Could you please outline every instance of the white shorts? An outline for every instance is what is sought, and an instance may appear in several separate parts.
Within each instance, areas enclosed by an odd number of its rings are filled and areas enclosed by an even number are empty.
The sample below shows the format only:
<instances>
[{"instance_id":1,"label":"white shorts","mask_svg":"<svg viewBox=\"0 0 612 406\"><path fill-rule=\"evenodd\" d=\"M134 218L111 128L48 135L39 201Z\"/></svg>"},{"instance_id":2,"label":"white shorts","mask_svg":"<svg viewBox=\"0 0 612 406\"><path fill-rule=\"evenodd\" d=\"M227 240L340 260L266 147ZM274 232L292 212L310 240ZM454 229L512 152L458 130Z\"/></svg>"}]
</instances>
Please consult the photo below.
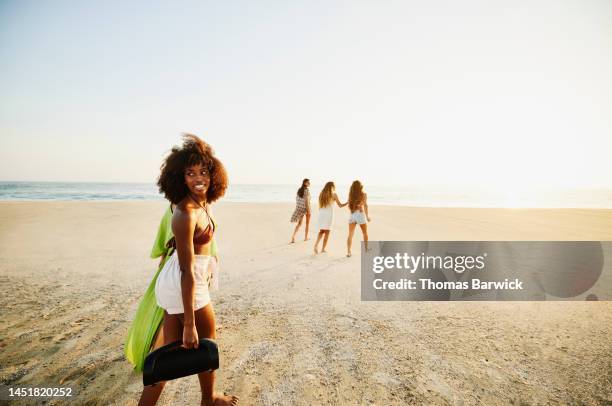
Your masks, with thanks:
<instances>
[{"instance_id":1,"label":"white shorts","mask_svg":"<svg viewBox=\"0 0 612 406\"><path fill-rule=\"evenodd\" d=\"M357 212L352 212L349 218L349 224L353 224L354 223L361 225L365 224L367 223L367 219L365 213L361 211L355 211Z\"/></svg>"},{"instance_id":2,"label":"white shorts","mask_svg":"<svg viewBox=\"0 0 612 406\"><path fill-rule=\"evenodd\" d=\"M157 303L160 307L166 310L168 314L177 314L184 313L181 285L181 274L178 257L176 250L165 264L158 276L155 287L155 292ZM194 311L204 307L210 302L210 295L208 287L209 279L208 269L210 264L211 256L205 255L194 255L195 292Z\"/></svg>"}]
</instances>

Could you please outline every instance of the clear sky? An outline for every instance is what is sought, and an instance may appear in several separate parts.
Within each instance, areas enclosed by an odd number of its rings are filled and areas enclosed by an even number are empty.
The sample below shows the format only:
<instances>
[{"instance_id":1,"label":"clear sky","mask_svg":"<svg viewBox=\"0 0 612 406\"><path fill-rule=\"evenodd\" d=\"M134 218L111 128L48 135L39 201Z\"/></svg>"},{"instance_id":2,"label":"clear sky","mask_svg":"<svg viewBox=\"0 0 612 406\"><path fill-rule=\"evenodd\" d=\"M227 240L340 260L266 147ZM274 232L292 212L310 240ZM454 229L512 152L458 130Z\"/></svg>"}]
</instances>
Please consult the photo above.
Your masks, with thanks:
<instances>
[{"instance_id":1,"label":"clear sky","mask_svg":"<svg viewBox=\"0 0 612 406\"><path fill-rule=\"evenodd\" d=\"M189 1L14 1L0 1L0 180L115 181L154 182L164 153L186 132L196 133L212 144L228 168L233 183L293 184L308 176L320 184L329 179L346 185L356 177L371 185L397 185L494 187L508 189L527 187L612 187L612 2L607 0L450 1L240 1L225 2Z\"/></svg>"}]
</instances>

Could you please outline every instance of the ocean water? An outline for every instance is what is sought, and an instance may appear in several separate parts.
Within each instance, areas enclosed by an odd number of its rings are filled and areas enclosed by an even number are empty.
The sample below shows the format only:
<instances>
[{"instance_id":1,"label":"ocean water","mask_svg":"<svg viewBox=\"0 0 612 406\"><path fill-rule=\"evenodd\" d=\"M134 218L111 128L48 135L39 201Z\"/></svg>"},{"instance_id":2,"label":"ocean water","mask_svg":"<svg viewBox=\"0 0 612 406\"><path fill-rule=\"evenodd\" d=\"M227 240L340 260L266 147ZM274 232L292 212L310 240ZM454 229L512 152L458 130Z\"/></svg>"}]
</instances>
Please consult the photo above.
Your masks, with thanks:
<instances>
[{"instance_id":1,"label":"ocean water","mask_svg":"<svg viewBox=\"0 0 612 406\"><path fill-rule=\"evenodd\" d=\"M472 189L448 190L429 188L401 187L372 187L365 187L369 204L379 204L424 207L494 207L603 208L612 208L612 189L582 189L545 191L539 190L524 191L516 193ZM134 200L162 200L163 196L159 194L156 185L147 183L96 183L74 182L10 182L2 181L0 185L0 200L10 201L21 200L72 200L91 201ZM298 185L251 185L231 184L223 201L238 202L294 202ZM341 201L345 201L348 196L349 185L338 185L337 192ZM314 184L310 188L314 203L322 186Z\"/></svg>"}]
</instances>

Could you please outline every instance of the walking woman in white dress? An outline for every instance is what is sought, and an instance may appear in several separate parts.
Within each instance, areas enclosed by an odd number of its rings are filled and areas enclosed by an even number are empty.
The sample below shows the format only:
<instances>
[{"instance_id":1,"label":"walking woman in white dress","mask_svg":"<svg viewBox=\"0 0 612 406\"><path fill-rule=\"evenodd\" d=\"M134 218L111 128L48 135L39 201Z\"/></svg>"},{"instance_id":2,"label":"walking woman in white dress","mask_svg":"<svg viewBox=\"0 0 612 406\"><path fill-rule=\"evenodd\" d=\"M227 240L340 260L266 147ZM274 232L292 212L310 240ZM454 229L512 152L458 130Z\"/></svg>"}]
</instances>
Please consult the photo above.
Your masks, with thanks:
<instances>
[{"instance_id":1,"label":"walking woman in white dress","mask_svg":"<svg viewBox=\"0 0 612 406\"><path fill-rule=\"evenodd\" d=\"M319 243L323 237L322 253L325 253L330 233L331 227L333 223L333 205L334 201L340 208L345 206L349 203L340 203L337 195L335 192L335 186L333 182L327 182L324 187L319 196L319 213L318 217L319 231L314 248L314 253L319 254L318 247Z\"/></svg>"}]
</instances>

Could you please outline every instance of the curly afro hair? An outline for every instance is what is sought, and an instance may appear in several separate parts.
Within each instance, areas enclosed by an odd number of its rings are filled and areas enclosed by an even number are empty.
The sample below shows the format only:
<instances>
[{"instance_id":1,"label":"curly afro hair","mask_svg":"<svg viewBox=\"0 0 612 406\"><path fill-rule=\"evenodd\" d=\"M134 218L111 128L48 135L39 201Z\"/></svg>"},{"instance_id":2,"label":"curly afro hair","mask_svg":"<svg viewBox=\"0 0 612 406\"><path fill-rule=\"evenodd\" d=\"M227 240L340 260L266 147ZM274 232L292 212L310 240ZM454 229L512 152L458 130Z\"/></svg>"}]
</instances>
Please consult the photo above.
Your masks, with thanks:
<instances>
[{"instance_id":1,"label":"curly afro hair","mask_svg":"<svg viewBox=\"0 0 612 406\"><path fill-rule=\"evenodd\" d=\"M186 169L191 166L200 164L207 168L210 175L210 183L207 193L207 202L211 203L223 196L228 186L228 176L223 164L214 156L214 152L210 145L203 141L198 137L192 134L183 134L183 142L182 146L174 146L169 154L161 166L161 172L157 182L160 192L172 203L177 204L188 195L189 191L185 183L184 178Z\"/></svg>"}]
</instances>

